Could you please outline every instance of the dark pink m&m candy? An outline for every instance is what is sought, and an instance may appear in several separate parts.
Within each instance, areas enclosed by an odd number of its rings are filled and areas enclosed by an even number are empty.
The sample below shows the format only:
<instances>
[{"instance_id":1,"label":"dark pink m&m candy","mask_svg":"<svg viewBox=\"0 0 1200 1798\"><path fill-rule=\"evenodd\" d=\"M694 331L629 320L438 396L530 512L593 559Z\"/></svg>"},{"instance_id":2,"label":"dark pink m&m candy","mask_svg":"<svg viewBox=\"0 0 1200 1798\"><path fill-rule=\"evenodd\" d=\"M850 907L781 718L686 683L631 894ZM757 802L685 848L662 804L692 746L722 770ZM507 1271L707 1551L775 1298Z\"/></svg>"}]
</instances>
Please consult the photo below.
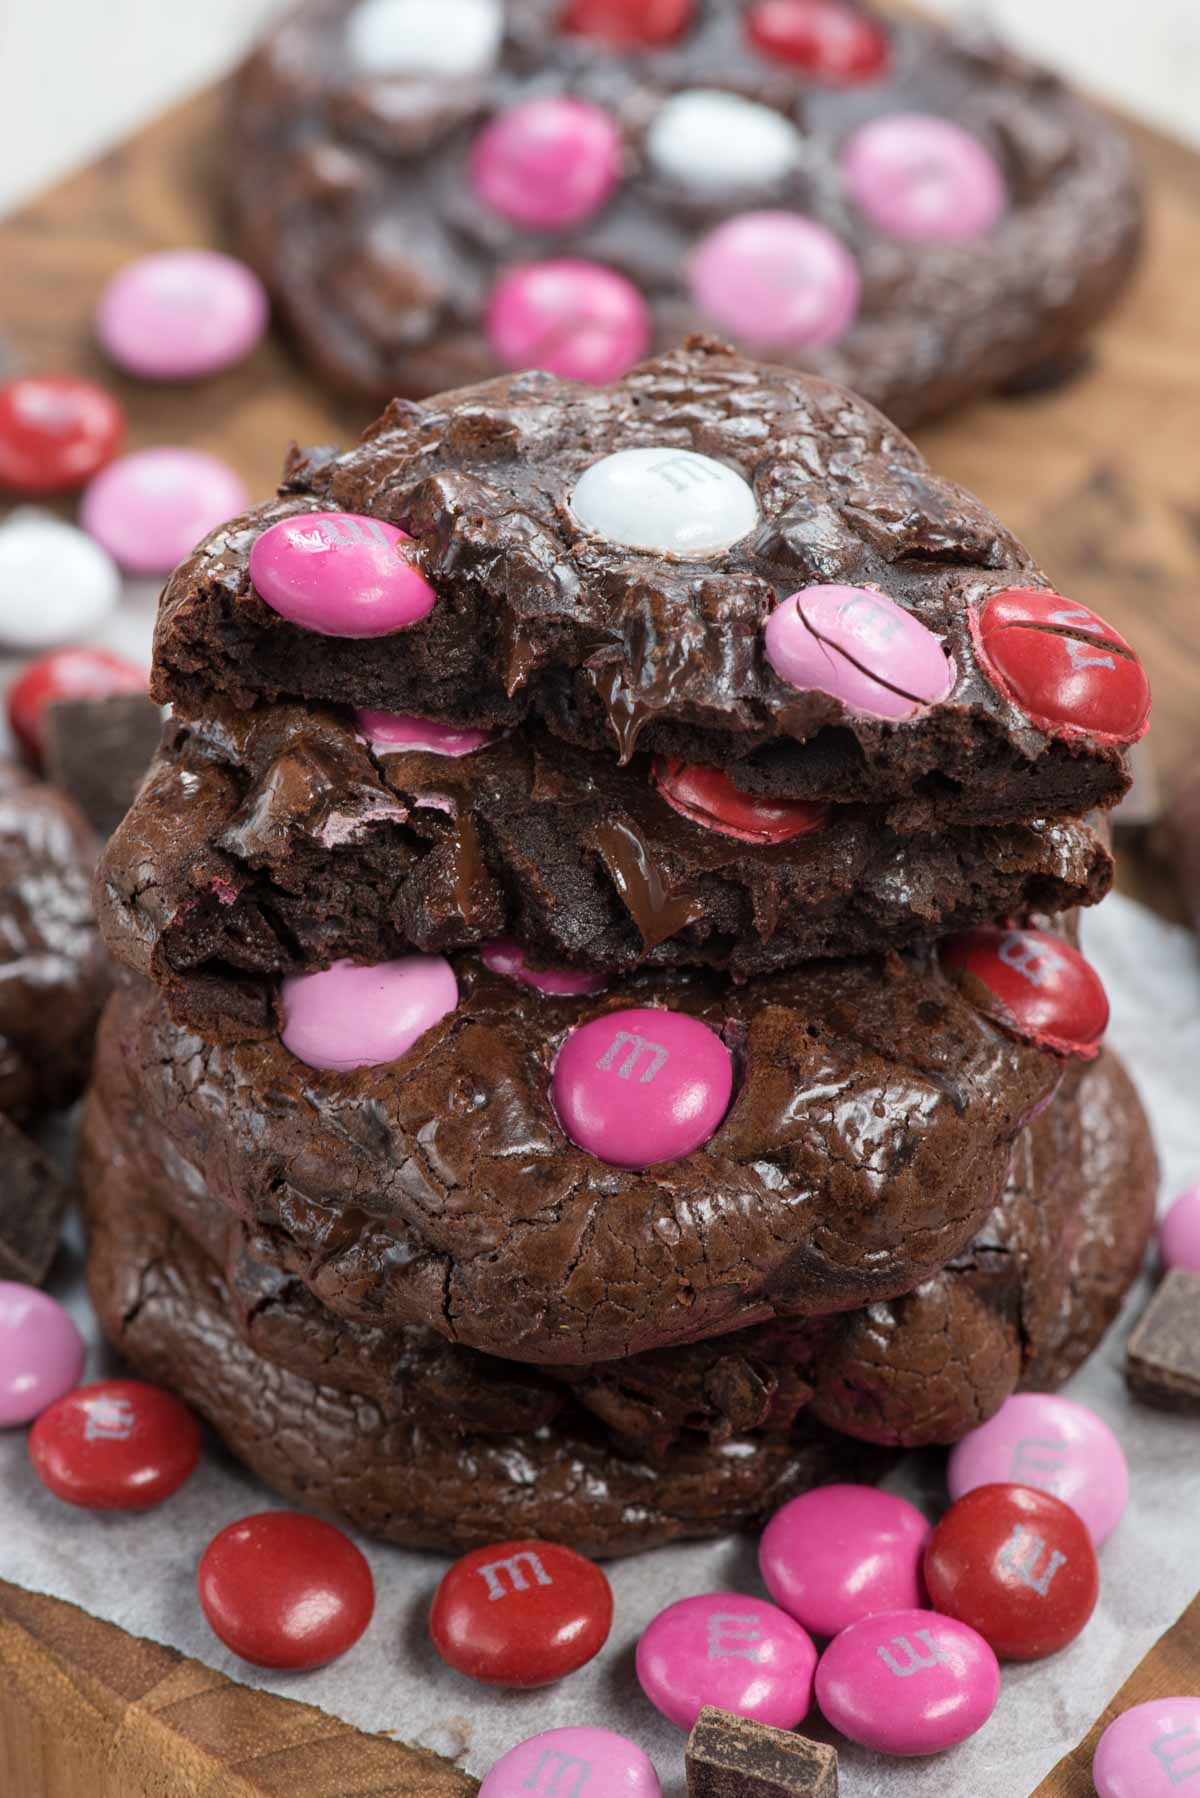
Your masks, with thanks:
<instances>
[{"instance_id":1,"label":"dark pink m&m candy","mask_svg":"<svg viewBox=\"0 0 1200 1798\"><path fill-rule=\"evenodd\" d=\"M1058 735L1081 735L1119 743L1135 742L1147 728L1152 698L1146 673L1128 642L1093 611L1049 590L1009 589L992 596L971 619L974 643L983 666L1000 690L1039 726Z\"/></svg>"},{"instance_id":2,"label":"dark pink m&m candy","mask_svg":"<svg viewBox=\"0 0 1200 1798\"><path fill-rule=\"evenodd\" d=\"M74 1389L41 1414L29 1434L29 1453L34 1466L45 1486L64 1502L96 1510L140 1510L159 1504L179 1489L190 1477L199 1463L202 1443L199 1425L190 1410L174 1394L140 1381L116 1379Z\"/></svg>"},{"instance_id":3,"label":"dark pink m&m candy","mask_svg":"<svg viewBox=\"0 0 1200 1798\"><path fill-rule=\"evenodd\" d=\"M618 184L622 159L621 137L613 118L599 106L568 96L549 96L524 102L499 115L480 133L471 156L470 173L475 192L486 204L523 227L535 230L557 230L582 221L601 209Z\"/></svg>"},{"instance_id":4,"label":"dark pink m&m candy","mask_svg":"<svg viewBox=\"0 0 1200 1798\"><path fill-rule=\"evenodd\" d=\"M860 210L883 231L906 241L952 243L974 240L991 229L1005 208L1005 182L995 159L976 138L951 121L925 114L897 113L870 121L852 135L842 154L842 172L848 191Z\"/></svg>"},{"instance_id":5,"label":"dark pink m&m candy","mask_svg":"<svg viewBox=\"0 0 1200 1798\"><path fill-rule=\"evenodd\" d=\"M852 255L830 231L813 220L783 210L742 213L715 227L696 247L688 264L688 280L695 305L723 329L764 347L816 347L836 341L846 333L858 310L861 280Z\"/></svg>"},{"instance_id":6,"label":"dark pink m&m candy","mask_svg":"<svg viewBox=\"0 0 1200 1798\"><path fill-rule=\"evenodd\" d=\"M528 965L525 951L511 939L496 939L480 948L480 958L490 970L515 980L547 995L568 997L592 995L602 990L607 983L608 975L569 968L547 969L532 968Z\"/></svg>"},{"instance_id":7,"label":"dark pink m&m candy","mask_svg":"<svg viewBox=\"0 0 1200 1798\"><path fill-rule=\"evenodd\" d=\"M433 609L437 596L404 549L413 539L386 521L349 513L308 513L282 520L259 535L251 549L249 565L253 587L268 606L288 621L314 633L347 638L375 638L417 625Z\"/></svg>"},{"instance_id":8,"label":"dark pink m&m candy","mask_svg":"<svg viewBox=\"0 0 1200 1798\"><path fill-rule=\"evenodd\" d=\"M770 801L742 793L725 772L714 768L664 757L655 762L653 782L660 795L676 811L701 827L744 841L765 844L780 844L821 829L827 820L829 807L823 803Z\"/></svg>"},{"instance_id":9,"label":"dark pink m&m candy","mask_svg":"<svg viewBox=\"0 0 1200 1798\"><path fill-rule=\"evenodd\" d=\"M319 973L285 979L280 993L284 1019L280 1040L291 1053L311 1067L345 1072L359 1067L380 1065L399 1060L416 1041L457 1006L458 990L453 968L442 956L414 955L379 964L362 966L344 960Z\"/></svg>"},{"instance_id":10,"label":"dark pink m&m candy","mask_svg":"<svg viewBox=\"0 0 1200 1798\"><path fill-rule=\"evenodd\" d=\"M212 1629L232 1651L255 1666L297 1671L322 1666L344 1653L360 1638L372 1618L375 1601L373 1577L365 1557L342 1531L318 1519L293 1512L270 1512L253 1515L227 1527L212 1540L201 1559L197 1579L199 1602Z\"/></svg>"},{"instance_id":11,"label":"dark pink m&m candy","mask_svg":"<svg viewBox=\"0 0 1200 1798\"><path fill-rule=\"evenodd\" d=\"M445 724L413 715L374 710L361 710L356 713L356 724L360 733L377 753L382 755L419 752L455 758L465 757L486 746L493 739L490 732Z\"/></svg>"},{"instance_id":12,"label":"dark pink m&m candy","mask_svg":"<svg viewBox=\"0 0 1200 1798\"><path fill-rule=\"evenodd\" d=\"M689 1731L708 1704L769 1726L790 1729L804 1718L810 1706L817 1651L804 1629L772 1603L731 1592L719 1592L680 1600L659 1613L640 1637L636 1655L637 1676L644 1691L655 1707L675 1725Z\"/></svg>"},{"instance_id":13,"label":"dark pink m&m candy","mask_svg":"<svg viewBox=\"0 0 1200 1798\"><path fill-rule=\"evenodd\" d=\"M1109 1006L1104 987L1094 969L1077 950L1061 939L1042 930L983 926L944 941L941 950L942 965L957 978L965 996L983 1013L1009 1032L1058 1054L1092 1060L1097 1055L1109 1021Z\"/></svg>"},{"instance_id":14,"label":"dark pink m&m candy","mask_svg":"<svg viewBox=\"0 0 1200 1798\"><path fill-rule=\"evenodd\" d=\"M931 1525L915 1507L902 1498L869 1487L835 1482L799 1496L774 1514L760 1540L759 1561L765 1584L775 1601L801 1624L818 1636L832 1636L871 1613L915 1608L923 1604L922 1559L931 1534Z\"/></svg>"},{"instance_id":15,"label":"dark pink m&m candy","mask_svg":"<svg viewBox=\"0 0 1200 1798\"><path fill-rule=\"evenodd\" d=\"M734 1080L731 1053L712 1029L686 1014L659 1008L633 1008L610 1012L572 1030L559 1052L552 1078L552 1102L564 1131L578 1146L610 1165L634 1169L681 1159L706 1143L715 1134L729 1105Z\"/></svg>"},{"instance_id":16,"label":"dark pink m&m candy","mask_svg":"<svg viewBox=\"0 0 1200 1798\"><path fill-rule=\"evenodd\" d=\"M933 1611L913 1609L870 1616L842 1631L826 1649L816 1670L816 1698L827 1721L853 1741L881 1753L910 1757L936 1753L958 1744L980 1729L992 1714L1000 1692L1000 1675L996 1654L974 1629Z\"/></svg>"},{"instance_id":17,"label":"dark pink m&m candy","mask_svg":"<svg viewBox=\"0 0 1200 1798\"><path fill-rule=\"evenodd\" d=\"M485 322L488 340L498 359L508 368L541 367L563 378L599 385L620 378L649 351L652 333L650 314L644 298L628 279L602 264L570 258L526 264L502 276L492 295Z\"/></svg>"},{"instance_id":18,"label":"dark pink m&m candy","mask_svg":"<svg viewBox=\"0 0 1200 1798\"><path fill-rule=\"evenodd\" d=\"M797 689L827 693L855 711L890 720L908 719L925 707L946 698L954 682L954 670L938 638L920 620L886 596L870 589L831 584L803 589L783 601L768 618L764 631L765 656L779 678Z\"/></svg>"}]
</instances>

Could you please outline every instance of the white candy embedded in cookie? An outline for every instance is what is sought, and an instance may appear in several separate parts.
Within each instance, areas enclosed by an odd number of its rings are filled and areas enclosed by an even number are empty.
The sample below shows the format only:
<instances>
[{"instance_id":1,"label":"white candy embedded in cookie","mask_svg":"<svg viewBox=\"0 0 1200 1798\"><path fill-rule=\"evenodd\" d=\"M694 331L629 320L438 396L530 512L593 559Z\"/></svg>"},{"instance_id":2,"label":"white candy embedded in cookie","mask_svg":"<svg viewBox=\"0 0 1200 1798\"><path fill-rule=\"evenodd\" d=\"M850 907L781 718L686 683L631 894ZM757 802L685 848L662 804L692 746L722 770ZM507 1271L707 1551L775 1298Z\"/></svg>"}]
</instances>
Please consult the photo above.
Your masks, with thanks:
<instances>
[{"instance_id":1,"label":"white candy embedded in cookie","mask_svg":"<svg viewBox=\"0 0 1200 1798\"><path fill-rule=\"evenodd\" d=\"M359 73L374 76L407 75L468 77L487 72L495 62L503 35L503 12L498 0L362 0L347 21L347 50L352 65Z\"/></svg>"},{"instance_id":2,"label":"white candy embedded in cookie","mask_svg":"<svg viewBox=\"0 0 1200 1798\"><path fill-rule=\"evenodd\" d=\"M720 90L696 89L675 95L656 115L646 135L646 153L653 168L661 175L688 188L703 192L759 190L775 185L795 168L801 155L801 136L795 127L775 109Z\"/></svg>"},{"instance_id":3,"label":"white candy embedded in cookie","mask_svg":"<svg viewBox=\"0 0 1200 1798\"><path fill-rule=\"evenodd\" d=\"M624 547L684 557L707 556L723 551L747 535L760 521L755 493L743 477L721 461L687 450L665 446L621 450L592 465L577 482L570 504L575 521L586 529Z\"/></svg>"}]
</instances>

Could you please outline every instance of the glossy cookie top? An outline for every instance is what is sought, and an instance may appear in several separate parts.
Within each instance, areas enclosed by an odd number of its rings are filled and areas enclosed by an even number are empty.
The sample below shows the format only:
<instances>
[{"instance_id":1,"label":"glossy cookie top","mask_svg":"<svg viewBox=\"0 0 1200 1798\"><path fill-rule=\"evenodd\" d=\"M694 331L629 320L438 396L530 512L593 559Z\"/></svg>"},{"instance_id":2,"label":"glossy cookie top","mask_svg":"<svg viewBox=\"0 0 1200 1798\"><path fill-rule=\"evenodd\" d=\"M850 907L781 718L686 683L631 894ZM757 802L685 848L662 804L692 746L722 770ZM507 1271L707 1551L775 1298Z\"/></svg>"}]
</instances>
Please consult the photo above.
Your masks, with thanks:
<instances>
[{"instance_id":1,"label":"glossy cookie top","mask_svg":"<svg viewBox=\"0 0 1200 1798\"><path fill-rule=\"evenodd\" d=\"M747 349L844 381L907 423L1064 358L1113 300L1136 254L1140 212L1128 149L1117 131L1054 80L975 33L950 33L848 0L312 0L283 19L248 62L237 85L235 203L242 248L268 278L290 327L330 381L376 399L423 394L532 364L600 383L696 330L719 331Z\"/></svg>"},{"instance_id":2,"label":"glossy cookie top","mask_svg":"<svg viewBox=\"0 0 1200 1798\"><path fill-rule=\"evenodd\" d=\"M285 697L326 700L490 730L540 716L562 738L627 759L640 749L728 770L740 788L773 799L905 802L907 827L1076 815L1116 800L1128 785L1122 751L1146 729L1150 690L1134 649L1084 606L1051 591L1028 553L974 497L931 472L914 446L860 399L797 371L752 362L701 339L596 390L532 372L423 403L395 402L354 451L293 457L280 499L215 532L177 572L163 595L156 641L155 694L201 706L217 692L242 705Z\"/></svg>"}]
</instances>

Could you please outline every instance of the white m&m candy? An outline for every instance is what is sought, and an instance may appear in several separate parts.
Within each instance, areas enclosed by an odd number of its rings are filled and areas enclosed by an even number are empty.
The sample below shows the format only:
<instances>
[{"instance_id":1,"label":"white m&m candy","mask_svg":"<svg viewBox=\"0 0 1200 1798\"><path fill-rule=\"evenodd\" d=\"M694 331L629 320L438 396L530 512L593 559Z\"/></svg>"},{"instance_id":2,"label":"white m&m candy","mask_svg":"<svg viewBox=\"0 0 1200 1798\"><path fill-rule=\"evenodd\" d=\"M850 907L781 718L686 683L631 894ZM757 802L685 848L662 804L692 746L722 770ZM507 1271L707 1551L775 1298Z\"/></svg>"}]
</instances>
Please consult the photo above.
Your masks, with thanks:
<instances>
[{"instance_id":1,"label":"white m&m candy","mask_svg":"<svg viewBox=\"0 0 1200 1798\"><path fill-rule=\"evenodd\" d=\"M494 64L503 34L503 16L498 0L362 0L347 22L347 50L351 64L359 74L374 76L435 76L466 78L486 72Z\"/></svg>"},{"instance_id":2,"label":"white m&m candy","mask_svg":"<svg viewBox=\"0 0 1200 1798\"><path fill-rule=\"evenodd\" d=\"M16 510L0 527L0 644L14 649L32 649L56 645L86 634L118 604L121 581L114 563L104 549L81 530L31 507Z\"/></svg>"},{"instance_id":3,"label":"white m&m candy","mask_svg":"<svg viewBox=\"0 0 1200 1798\"><path fill-rule=\"evenodd\" d=\"M659 111L646 134L646 153L653 168L663 177L703 194L775 186L799 164L802 143L797 129L774 109L719 90L696 89L673 96Z\"/></svg>"},{"instance_id":4,"label":"white m&m candy","mask_svg":"<svg viewBox=\"0 0 1200 1798\"><path fill-rule=\"evenodd\" d=\"M575 521L585 529L624 547L683 557L705 557L721 552L746 536L759 523L759 509L753 490L742 476L726 464L692 451L665 446L620 450L596 463L577 482L570 504Z\"/></svg>"}]
</instances>

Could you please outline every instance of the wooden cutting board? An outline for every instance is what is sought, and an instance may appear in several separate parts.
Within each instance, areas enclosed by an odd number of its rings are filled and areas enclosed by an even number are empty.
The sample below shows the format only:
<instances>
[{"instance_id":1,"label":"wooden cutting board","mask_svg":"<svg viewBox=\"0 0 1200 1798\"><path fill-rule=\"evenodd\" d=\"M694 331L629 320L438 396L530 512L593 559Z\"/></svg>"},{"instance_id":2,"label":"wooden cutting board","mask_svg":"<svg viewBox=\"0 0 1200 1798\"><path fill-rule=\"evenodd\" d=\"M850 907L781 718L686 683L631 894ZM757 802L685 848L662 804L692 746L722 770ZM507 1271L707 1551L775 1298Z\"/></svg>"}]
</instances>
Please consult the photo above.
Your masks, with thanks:
<instances>
[{"instance_id":1,"label":"wooden cutting board","mask_svg":"<svg viewBox=\"0 0 1200 1798\"><path fill-rule=\"evenodd\" d=\"M1168 779L1200 755L1200 498L1195 439L1200 405L1200 157L1151 132L1132 128L1142 151L1151 205L1151 252L1133 295L1097 340L1095 370L1063 390L1015 401L988 401L919 436L934 465L977 491L1032 548L1060 588L1099 611L1138 643L1156 690L1156 760ZM244 1687L62 1603L0 1584L0 1792L7 1798L262 1798L470 1798L476 1782L427 1752L356 1732L312 1709ZM331 402L274 338L239 369L193 388L151 388L117 377L93 348L90 326L96 298L109 273L143 250L222 242L222 89L191 99L0 225L0 367L86 371L113 387L129 411L132 447L180 441L210 449L238 467L257 499L272 493L287 442L346 443L369 421L363 411ZM1185 1669L1177 1665L1184 1636L1172 1633L1172 1673L1200 1690L1200 1633L1192 1621ZM1122 866L1123 883L1169 908L1170 896L1135 856Z\"/></svg>"}]
</instances>

